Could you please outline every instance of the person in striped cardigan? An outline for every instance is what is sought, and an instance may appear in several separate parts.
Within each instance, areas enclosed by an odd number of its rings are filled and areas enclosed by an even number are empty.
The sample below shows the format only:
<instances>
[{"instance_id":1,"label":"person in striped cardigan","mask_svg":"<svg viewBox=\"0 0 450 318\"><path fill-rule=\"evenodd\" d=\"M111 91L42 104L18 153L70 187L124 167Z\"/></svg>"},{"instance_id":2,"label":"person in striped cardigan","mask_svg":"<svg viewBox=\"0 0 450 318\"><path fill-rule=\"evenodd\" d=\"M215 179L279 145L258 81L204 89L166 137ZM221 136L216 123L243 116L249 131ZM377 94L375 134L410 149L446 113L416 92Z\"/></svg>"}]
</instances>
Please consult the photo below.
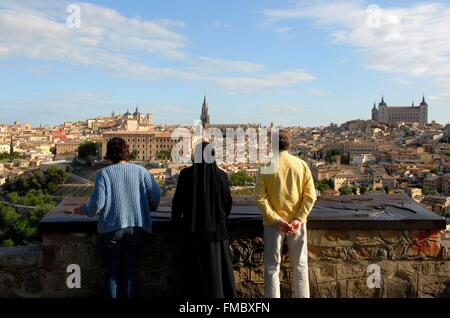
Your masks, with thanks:
<instances>
[{"instance_id":1,"label":"person in striped cardigan","mask_svg":"<svg viewBox=\"0 0 450 318\"><path fill-rule=\"evenodd\" d=\"M139 251L146 234L152 232L152 221L150 212L156 210L160 201L161 192L154 178L144 167L134 164L128 163L129 155L129 146L124 139L116 137L108 141L106 157L112 164L98 171L95 180L95 187L89 202L76 209L75 212L92 217L98 215L98 222L97 226L103 257L105 269L105 295L109 298L123 297L130 298L137 296L137 268Z\"/></svg>"}]
</instances>

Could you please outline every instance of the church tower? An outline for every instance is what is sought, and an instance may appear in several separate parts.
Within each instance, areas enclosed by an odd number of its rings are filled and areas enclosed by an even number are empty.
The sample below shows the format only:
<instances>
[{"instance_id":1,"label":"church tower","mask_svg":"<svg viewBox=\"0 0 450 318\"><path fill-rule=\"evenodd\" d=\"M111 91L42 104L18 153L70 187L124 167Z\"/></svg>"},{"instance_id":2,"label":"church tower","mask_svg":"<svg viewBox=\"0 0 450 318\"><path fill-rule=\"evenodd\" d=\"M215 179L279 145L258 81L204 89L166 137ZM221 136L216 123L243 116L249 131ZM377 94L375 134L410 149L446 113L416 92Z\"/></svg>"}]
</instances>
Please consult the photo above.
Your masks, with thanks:
<instances>
[{"instance_id":1,"label":"church tower","mask_svg":"<svg viewBox=\"0 0 450 318\"><path fill-rule=\"evenodd\" d=\"M208 104L206 100L206 96L205 95L204 100L202 106L201 114L200 118L202 125L203 129L204 128L210 124L210 117L208 113Z\"/></svg>"},{"instance_id":2,"label":"church tower","mask_svg":"<svg viewBox=\"0 0 450 318\"><path fill-rule=\"evenodd\" d=\"M372 109L372 120L374 121L378 121L378 110L376 106L376 105L375 101Z\"/></svg>"},{"instance_id":3,"label":"church tower","mask_svg":"<svg viewBox=\"0 0 450 318\"><path fill-rule=\"evenodd\" d=\"M426 101L425 102L425 97L423 94L423 98L422 101L419 106L420 110L419 122L421 126L426 126L428 123L428 105Z\"/></svg>"}]
</instances>

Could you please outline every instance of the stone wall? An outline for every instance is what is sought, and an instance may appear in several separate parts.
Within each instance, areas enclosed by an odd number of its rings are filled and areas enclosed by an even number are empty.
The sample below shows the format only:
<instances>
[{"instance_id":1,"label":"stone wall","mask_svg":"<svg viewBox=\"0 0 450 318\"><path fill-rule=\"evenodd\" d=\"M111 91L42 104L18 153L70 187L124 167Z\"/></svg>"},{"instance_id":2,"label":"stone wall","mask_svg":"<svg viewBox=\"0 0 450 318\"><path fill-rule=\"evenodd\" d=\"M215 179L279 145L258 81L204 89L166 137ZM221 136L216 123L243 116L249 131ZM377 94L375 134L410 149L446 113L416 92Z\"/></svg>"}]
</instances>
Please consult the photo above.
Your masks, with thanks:
<instances>
[{"instance_id":1,"label":"stone wall","mask_svg":"<svg viewBox=\"0 0 450 318\"><path fill-rule=\"evenodd\" d=\"M309 269L311 297L383 297L387 298L404 297L450 297L450 261L447 247L441 244L440 237L440 232L423 230L419 231L369 230L360 231L354 230L308 230ZM231 243L231 248L237 284L240 295L246 297L259 297L263 295L264 278L263 255L263 242L262 237L250 238L239 238ZM290 296L289 282L291 274L288 253L285 245L280 279L282 286L282 296ZM367 271L370 264L377 264L381 271L381 288L368 288L367 283L368 275Z\"/></svg>"},{"instance_id":2,"label":"stone wall","mask_svg":"<svg viewBox=\"0 0 450 318\"><path fill-rule=\"evenodd\" d=\"M450 297L450 261L446 247L441 244L440 233L435 231L341 230L308 230L308 237L311 297ZM0 297L80 297L101 296L103 275L96 235L84 233L44 233L42 244L29 247L6 249L0 249ZM141 295L155 297L171 297L179 295L181 285L181 237L180 233L158 232L150 237L146 243L140 268ZM260 227L241 226L230 231L231 239L231 251L239 297L262 297L264 285L263 270L263 242ZM67 266L71 264L77 264L81 266L82 280L80 289L68 289L66 285ZM370 289L366 286L368 264L379 264L381 271L381 288ZM290 265L285 247L281 272L282 296L289 296Z\"/></svg>"}]
</instances>

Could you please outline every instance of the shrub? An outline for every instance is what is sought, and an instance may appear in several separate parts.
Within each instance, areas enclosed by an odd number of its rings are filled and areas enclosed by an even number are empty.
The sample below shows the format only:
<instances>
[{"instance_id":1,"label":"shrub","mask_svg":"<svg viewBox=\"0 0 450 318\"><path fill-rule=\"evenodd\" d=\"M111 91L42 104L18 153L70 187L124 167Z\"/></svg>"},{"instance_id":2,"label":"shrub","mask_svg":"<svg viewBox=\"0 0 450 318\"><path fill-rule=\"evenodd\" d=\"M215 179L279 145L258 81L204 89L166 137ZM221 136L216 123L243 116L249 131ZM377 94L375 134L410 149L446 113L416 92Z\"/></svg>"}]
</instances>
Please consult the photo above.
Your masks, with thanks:
<instances>
[{"instance_id":1,"label":"shrub","mask_svg":"<svg viewBox=\"0 0 450 318\"><path fill-rule=\"evenodd\" d=\"M253 183L255 182L255 178L248 175L249 174L245 171L240 171L236 173L231 173L229 176L229 181L231 186L244 186L248 184Z\"/></svg>"},{"instance_id":2,"label":"shrub","mask_svg":"<svg viewBox=\"0 0 450 318\"><path fill-rule=\"evenodd\" d=\"M10 248L15 246L13 245L15 245L13 240L9 239L5 240L4 240L1 245L3 247Z\"/></svg>"}]
</instances>

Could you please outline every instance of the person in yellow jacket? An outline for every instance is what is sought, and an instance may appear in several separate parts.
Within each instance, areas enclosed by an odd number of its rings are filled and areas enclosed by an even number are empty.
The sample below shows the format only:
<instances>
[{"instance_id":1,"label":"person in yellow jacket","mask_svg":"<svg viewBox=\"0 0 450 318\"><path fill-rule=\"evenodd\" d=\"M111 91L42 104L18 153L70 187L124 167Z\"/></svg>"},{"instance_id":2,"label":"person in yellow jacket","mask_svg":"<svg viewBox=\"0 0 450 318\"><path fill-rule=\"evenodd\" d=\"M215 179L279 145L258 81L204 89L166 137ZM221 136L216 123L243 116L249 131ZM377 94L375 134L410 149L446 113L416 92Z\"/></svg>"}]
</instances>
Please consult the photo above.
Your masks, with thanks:
<instances>
[{"instance_id":1,"label":"person in yellow jacket","mask_svg":"<svg viewBox=\"0 0 450 318\"><path fill-rule=\"evenodd\" d=\"M265 276L265 298L280 298L280 286L279 277L282 247L285 237L287 239L293 275L291 285L294 298L309 298L308 256L307 249L307 236L306 225L308 215L312 209L316 200L316 192L310 169L304 161L288 153L291 145L290 137L287 131L279 130L279 153L275 171L260 170L257 177L255 189L256 203L261 210L264 222L264 250Z\"/></svg>"}]
</instances>

